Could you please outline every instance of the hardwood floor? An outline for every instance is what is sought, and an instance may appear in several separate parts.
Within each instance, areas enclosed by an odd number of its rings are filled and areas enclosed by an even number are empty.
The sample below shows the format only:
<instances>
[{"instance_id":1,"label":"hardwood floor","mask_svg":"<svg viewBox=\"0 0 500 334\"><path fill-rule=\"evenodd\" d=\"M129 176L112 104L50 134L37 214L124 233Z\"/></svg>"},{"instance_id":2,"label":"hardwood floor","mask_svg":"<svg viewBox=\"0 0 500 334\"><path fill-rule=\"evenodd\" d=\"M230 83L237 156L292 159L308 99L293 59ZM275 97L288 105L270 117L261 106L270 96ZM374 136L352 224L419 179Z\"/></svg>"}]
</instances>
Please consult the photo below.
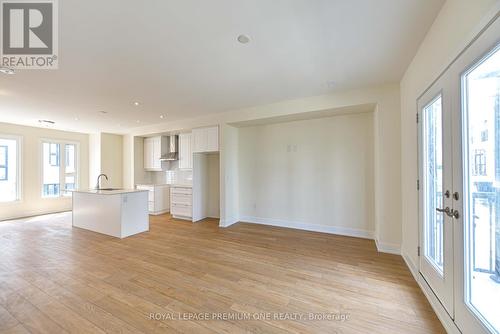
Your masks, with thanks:
<instances>
[{"instance_id":1,"label":"hardwood floor","mask_svg":"<svg viewBox=\"0 0 500 334\"><path fill-rule=\"evenodd\" d=\"M172 219L167 215L151 217L151 232L121 240L72 227L70 213L64 213L9 222L0 222L0 333L139 333L382 333L441 333L445 332L400 256L377 253L373 241L318 233L240 223L221 230L214 219L195 224ZM348 319L308 320L310 314L317 316L344 316ZM230 319L220 320L224 315Z\"/></svg>"}]
</instances>

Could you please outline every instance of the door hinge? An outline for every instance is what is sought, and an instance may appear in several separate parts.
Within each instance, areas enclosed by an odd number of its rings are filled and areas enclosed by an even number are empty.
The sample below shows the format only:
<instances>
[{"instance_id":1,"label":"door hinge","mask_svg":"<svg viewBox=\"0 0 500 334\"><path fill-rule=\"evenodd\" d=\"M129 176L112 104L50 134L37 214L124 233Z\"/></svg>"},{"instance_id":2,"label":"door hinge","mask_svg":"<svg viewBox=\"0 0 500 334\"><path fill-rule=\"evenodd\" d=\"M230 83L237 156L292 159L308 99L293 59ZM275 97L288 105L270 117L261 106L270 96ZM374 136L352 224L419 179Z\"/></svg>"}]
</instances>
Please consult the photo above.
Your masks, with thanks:
<instances>
[{"instance_id":1,"label":"door hinge","mask_svg":"<svg viewBox=\"0 0 500 334\"><path fill-rule=\"evenodd\" d=\"M420 258L420 246L418 246L417 249L417 254Z\"/></svg>"},{"instance_id":2,"label":"door hinge","mask_svg":"<svg viewBox=\"0 0 500 334\"><path fill-rule=\"evenodd\" d=\"M416 123L419 123L419 115L420 114L416 113Z\"/></svg>"},{"instance_id":3,"label":"door hinge","mask_svg":"<svg viewBox=\"0 0 500 334\"><path fill-rule=\"evenodd\" d=\"M420 184L418 179L416 182L417 190L421 189L420 188Z\"/></svg>"}]
</instances>

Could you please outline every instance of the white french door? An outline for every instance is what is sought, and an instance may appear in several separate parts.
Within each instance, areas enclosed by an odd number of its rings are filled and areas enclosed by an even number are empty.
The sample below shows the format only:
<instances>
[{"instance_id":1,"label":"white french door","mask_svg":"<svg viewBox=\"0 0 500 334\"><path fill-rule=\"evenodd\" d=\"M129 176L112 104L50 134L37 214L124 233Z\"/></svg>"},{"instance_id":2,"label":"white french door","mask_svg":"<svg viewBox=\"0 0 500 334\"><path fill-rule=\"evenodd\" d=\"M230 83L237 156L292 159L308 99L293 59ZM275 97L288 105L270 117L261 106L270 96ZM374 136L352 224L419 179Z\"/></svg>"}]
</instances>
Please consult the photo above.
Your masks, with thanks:
<instances>
[{"instance_id":1,"label":"white french door","mask_svg":"<svg viewBox=\"0 0 500 334\"><path fill-rule=\"evenodd\" d=\"M420 273L462 333L467 334L500 333L500 19L496 18L428 90L418 100L419 123L420 241Z\"/></svg>"},{"instance_id":2,"label":"white french door","mask_svg":"<svg viewBox=\"0 0 500 334\"><path fill-rule=\"evenodd\" d=\"M447 312L453 317L453 281L454 277L453 244L453 215L454 211L451 197L452 191L452 145L451 122L451 93L448 89L447 78L441 77L418 101L419 132L420 136L419 154L420 222L420 272L433 291L437 295Z\"/></svg>"},{"instance_id":3,"label":"white french door","mask_svg":"<svg viewBox=\"0 0 500 334\"><path fill-rule=\"evenodd\" d=\"M500 333L500 19L497 19L457 61L450 70L451 86L456 93L455 99L457 105L453 125L453 142L457 144L454 150L453 167L454 188L461 194L455 204L459 209L461 214L456 223L455 239L456 243L456 269L455 274L457 278L455 316L455 322L463 333Z\"/></svg>"}]
</instances>

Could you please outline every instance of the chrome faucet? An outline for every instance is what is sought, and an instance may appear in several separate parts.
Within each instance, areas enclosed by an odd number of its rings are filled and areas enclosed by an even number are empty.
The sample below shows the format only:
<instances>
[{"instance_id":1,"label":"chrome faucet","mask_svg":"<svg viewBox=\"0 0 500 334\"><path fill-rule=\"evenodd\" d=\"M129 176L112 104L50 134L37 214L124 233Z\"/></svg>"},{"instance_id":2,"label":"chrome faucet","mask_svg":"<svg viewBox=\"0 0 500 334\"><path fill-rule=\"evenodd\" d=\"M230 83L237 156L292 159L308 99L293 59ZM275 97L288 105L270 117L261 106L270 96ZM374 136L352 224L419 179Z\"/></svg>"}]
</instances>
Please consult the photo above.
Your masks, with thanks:
<instances>
[{"instance_id":1,"label":"chrome faucet","mask_svg":"<svg viewBox=\"0 0 500 334\"><path fill-rule=\"evenodd\" d=\"M97 178L96 190L100 190L101 188L100 183L100 179L103 175L107 181L108 180L108 176L105 174L100 174Z\"/></svg>"}]
</instances>

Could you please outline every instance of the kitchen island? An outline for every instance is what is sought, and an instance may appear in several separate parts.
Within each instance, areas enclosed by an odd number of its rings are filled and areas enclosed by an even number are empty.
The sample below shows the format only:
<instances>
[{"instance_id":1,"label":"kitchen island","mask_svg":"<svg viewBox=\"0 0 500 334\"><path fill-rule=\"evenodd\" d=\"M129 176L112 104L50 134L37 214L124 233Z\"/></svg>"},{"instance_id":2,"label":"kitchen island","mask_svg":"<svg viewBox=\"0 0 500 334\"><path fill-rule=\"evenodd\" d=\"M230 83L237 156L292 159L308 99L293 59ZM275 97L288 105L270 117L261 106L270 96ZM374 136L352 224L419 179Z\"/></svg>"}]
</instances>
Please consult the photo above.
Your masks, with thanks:
<instances>
[{"instance_id":1,"label":"kitchen island","mask_svg":"<svg viewBox=\"0 0 500 334\"><path fill-rule=\"evenodd\" d=\"M143 190L107 189L109 190L85 190L73 191L72 202L73 209L72 214L73 227L81 228L115 237L122 238L148 231L149 227L148 202L148 192Z\"/></svg>"}]
</instances>

